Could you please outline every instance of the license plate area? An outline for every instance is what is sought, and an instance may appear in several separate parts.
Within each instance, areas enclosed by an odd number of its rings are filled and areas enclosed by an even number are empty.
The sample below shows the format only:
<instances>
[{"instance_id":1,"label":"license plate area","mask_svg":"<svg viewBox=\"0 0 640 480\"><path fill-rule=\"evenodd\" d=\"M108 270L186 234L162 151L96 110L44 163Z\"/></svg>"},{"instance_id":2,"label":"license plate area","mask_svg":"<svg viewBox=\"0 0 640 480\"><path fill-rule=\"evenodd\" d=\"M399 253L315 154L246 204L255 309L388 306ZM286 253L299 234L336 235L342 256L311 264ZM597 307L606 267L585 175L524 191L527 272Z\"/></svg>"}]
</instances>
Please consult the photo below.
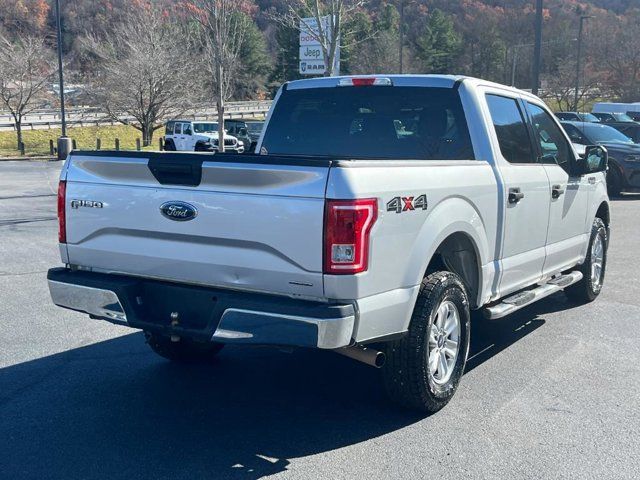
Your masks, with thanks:
<instances>
[{"instance_id":1,"label":"license plate area","mask_svg":"<svg viewBox=\"0 0 640 480\"><path fill-rule=\"evenodd\" d=\"M183 286L161 282L141 282L135 293L131 303L135 311L135 316L144 328L151 326L159 327L163 330L214 331L221 314L217 311L218 297L209 289L191 286ZM129 323L138 323L134 321Z\"/></svg>"}]
</instances>

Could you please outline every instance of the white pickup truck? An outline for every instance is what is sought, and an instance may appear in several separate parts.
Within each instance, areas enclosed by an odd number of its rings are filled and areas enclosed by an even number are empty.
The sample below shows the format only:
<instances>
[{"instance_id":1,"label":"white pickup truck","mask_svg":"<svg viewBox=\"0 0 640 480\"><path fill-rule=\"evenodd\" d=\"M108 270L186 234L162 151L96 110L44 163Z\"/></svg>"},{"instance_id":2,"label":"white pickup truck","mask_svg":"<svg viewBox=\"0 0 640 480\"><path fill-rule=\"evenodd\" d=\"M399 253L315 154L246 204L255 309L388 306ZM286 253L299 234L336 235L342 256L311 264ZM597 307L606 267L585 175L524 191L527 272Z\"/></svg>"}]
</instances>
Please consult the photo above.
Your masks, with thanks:
<instances>
[{"instance_id":1,"label":"white pickup truck","mask_svg":"<svg viewBox=\"0 0 640 480\"><path fill-rule=\"evenodd\" d=\"M289 82L279 90L255 154L248 156L135 152L72 152L62 170L59 191L60 251L65 267L48 271L49 289L56 305L143 330L153 351L177 361L210 360L227 343L326 348L381 368L386 390L399 404L431 413L443 407L453 396L464 370L470 342L470 310L482 310L491 322L561 290L580 302L593 301L602 289L606 265L610 215L605 178L607 150L594 145L578 156L556 119L539 98L515 89L477 79L447 76L393 76L324 78Z\"/></svg>"}]
</instances>

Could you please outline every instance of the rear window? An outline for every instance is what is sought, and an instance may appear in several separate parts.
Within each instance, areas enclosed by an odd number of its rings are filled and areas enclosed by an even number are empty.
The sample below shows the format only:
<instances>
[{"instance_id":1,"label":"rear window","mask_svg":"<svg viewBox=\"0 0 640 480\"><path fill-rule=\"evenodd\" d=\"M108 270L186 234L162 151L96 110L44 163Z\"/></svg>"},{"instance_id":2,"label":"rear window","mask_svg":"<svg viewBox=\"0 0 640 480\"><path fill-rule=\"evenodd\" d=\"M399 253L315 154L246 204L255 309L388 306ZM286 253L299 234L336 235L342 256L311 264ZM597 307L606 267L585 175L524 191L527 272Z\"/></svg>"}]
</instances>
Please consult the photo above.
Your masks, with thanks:
<instances>
[{"instance_id":1,"label":"rear window","mask_svg":"<svg viewBox=\"0 0 640 480\"><path fill-rule=\"evenodd\" d=\"M263 146L267 154L341 157L355 159L416 159L437 160L474 159L467 124L457 90L448 88L398 87L340 87L291 90L283 92L275 108L265 134Z\"/></svg>"},{"instance_id":2,"label":"rear window","mask_svg":"<svg viewBox=\"0 0 640 480\"><path fill-rule=\"evenodd\" d=\"M218 130L218 123L212 122L204 122L200 123L193 123L194 131L197 133L208 133L217 132Z\"/></svg>"}]
</instances>

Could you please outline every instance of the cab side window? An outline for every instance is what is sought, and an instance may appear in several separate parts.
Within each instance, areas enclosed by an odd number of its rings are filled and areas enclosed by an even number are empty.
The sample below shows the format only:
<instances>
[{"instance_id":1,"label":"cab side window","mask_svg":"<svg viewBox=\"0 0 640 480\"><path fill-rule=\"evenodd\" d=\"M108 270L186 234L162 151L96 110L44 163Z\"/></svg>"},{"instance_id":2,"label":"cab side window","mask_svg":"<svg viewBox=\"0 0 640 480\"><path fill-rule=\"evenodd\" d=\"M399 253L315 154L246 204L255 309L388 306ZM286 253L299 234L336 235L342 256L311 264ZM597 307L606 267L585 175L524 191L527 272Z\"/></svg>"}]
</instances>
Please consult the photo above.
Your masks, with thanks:
<instances>
[{"instance_id":1,"label":"cab side window","mask_svg":"<svg viewBox=\"0 0 640 480\"><path fill-rule=\"evenodd\" d=\"M568 172L570 168L571 149L564 135L549 113L539 106L527 102L527 108L531 119L536 141L539 143L542 156L542 163L556 163Z\"/></svg>"},{"instance_id":2,"label":"cab side window","mask_svg":"<svg viewBox=\"0 0 640 480\"><path fill-rule=\"evenodd\" d=\"M537 159L533 149L524 117L515 99L496 95L488 94L486 98L492 120L496 133L502 154L509 163L528 164L537 163Z\"/></svg>"},{"instance_id":3,"label":"cab side window","mask_svg":"<svg viewBox=\"0 0 640 480\"><path fill-rule=\"evenodd\" d=\"M191 124L183 124L183 134L188 135L192 135L192 131Z\"/></svg>"}]
</instances>

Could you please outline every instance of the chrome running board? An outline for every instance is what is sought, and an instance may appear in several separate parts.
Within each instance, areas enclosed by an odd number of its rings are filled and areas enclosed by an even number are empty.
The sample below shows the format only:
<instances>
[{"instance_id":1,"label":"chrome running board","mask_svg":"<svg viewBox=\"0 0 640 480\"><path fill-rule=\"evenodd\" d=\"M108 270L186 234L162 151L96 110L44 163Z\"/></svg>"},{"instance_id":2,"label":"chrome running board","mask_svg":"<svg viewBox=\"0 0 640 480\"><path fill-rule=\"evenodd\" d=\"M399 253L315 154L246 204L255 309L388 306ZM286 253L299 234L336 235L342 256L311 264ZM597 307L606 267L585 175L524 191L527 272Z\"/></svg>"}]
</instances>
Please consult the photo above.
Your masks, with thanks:
<instances>
[{"instance_id":1,"label":"chrome running board","mask_svg":"<svg viewBox=\"0 0 640 480\"><path fill-rule=\"evenodd\" d=\"M584 277L581 271L574 271L564 275L560 275L533 289L520 292L509 296L503 299L498 303L483 310L484 316L489 319L498 319L508 315L546 297L580 281Z\"/></svg>"}]
</instances>

